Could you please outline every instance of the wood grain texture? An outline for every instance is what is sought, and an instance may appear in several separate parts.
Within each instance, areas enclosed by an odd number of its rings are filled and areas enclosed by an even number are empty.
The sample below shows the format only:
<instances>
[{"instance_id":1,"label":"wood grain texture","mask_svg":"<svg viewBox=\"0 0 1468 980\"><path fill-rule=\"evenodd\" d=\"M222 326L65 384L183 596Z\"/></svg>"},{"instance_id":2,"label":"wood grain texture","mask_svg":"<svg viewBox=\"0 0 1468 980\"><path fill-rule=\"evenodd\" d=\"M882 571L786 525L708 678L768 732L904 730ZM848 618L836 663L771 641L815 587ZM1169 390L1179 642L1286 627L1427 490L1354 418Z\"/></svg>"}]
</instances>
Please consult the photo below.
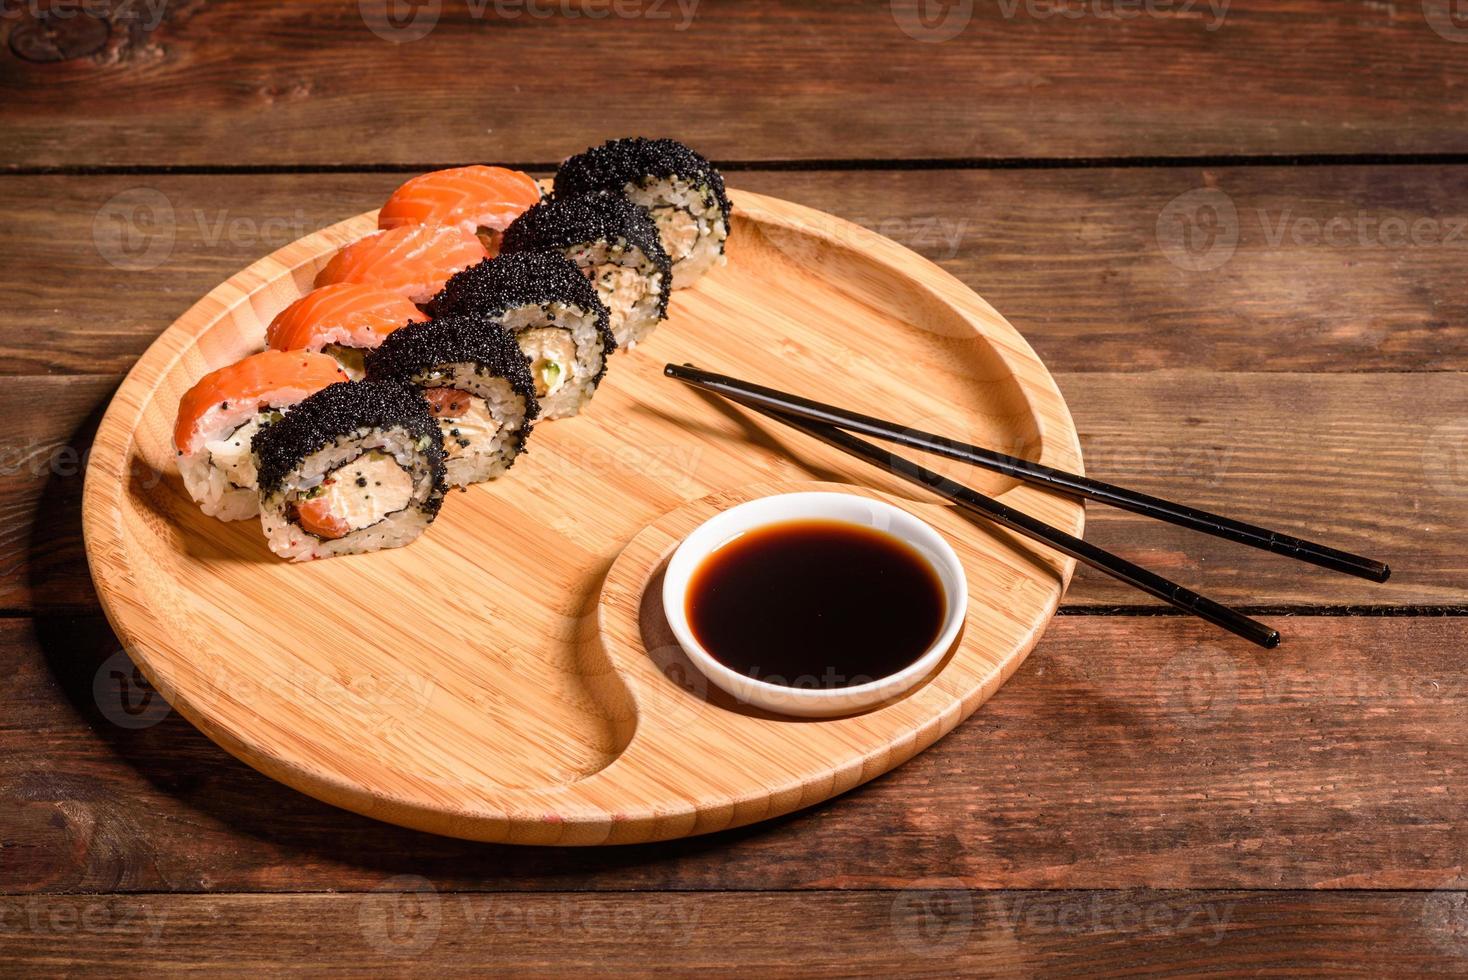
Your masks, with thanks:
<instances>
[{"instance_id":1,"label":"wood grain texture","mask_svg":"<svg viewBox=\"0 0 1468 980\"><path fill-rule=\"evenodd\" d=\"M1093 472L1267 522L1300 520L1393 561L1397 575L1385 591L1093 508L1087 537L1233 602L1333 607L1330 618L1279 618L1287 645L1259 657L1182 618L1113 615L1134 598L1081 571L1066 601L1106 615L1061 616L1014 678L980 713L902 768L816 809L701 838L594 851L472 845L389 826L306 798L232 759L148 691L100 617L0 618L0 893L0 949L0 958L29 973L278 972L286 966L338 973L793 972L812 974L1461 973L1467 958L1462 619L1350 616L1360 604L1463 606L1468 426L1462 375L1465 364L1462 218L1468 170L1452 166L1172 167L1129 169L741 172L734 183L853 219L916 249L982 293L1035 345L1070 399ZM431 37L398 48L371 35L352 0L169 2L155 30L145 1L43 22L15 3L0 18L0 168L390 166L492 159L549 163L586 142L638 130L682 136L723 161L956 159L1466 152L1463 54L1444 0L1400 3L1235 0L1217 31L1207 7L1123 20L1097 4L981 3L953 41L911 41L897 22L914 4L700 2L687 32L672 18L476 18L452 0ZM0 359L0 611L96 609L80 552L78 457L121 374L196 296L274 247L379 203L404 173L165 175L161 173L0 178L7 223ZM1176 889L1258 888L1270 891L1117 891L1144 884Z\"/></svg>"},{"instance_id":2,"label":"wood grain texture","mask_svg":"<svg viewBox=\"0 0 1468 980\"><path fill-rule=\"evenodd\" d=\"M1379 557L1395 568L1391 582L1373 585L1101 507L1088 510L1087 538L1224 601L1260 606L1461 606L1468 591L1468 455L1468 378L1457 373L1295 375L1158 372L1146 374L1064 374L1057 379L1073 410L1091 474ZM98 607L80 552L80 460L90 447L90 432L116 381L83 377L25 377L0 384L0 416L18 420L0 442L0 609L85 612ZM1068 607L1137 607L1151 601L1082 566L1064 600ZM935 459L928 463L962 481L974 471Z\"/></svg>"},{"instance_id":3,"label":"wood grain texture","mask_svg":"<svg viewBox=\"0 0 1468 980\"><path fill-rule=\"evenodd\" d=\"M1464 892L1360 894L1128 891L983 893L928 888L859 894L457 895L415 890L413 879L384 882L384 891L341 895L110 896L0 900L0 951L19 969L48 974L102 970L120 977L223 970L234 976L271 976L304 966L321 975L529 975L662 976L692 972L814 976L1103 976L1232 974L1401 976L1460 972L1463 954Z\"/></svg>"},{"instance_id":4,"label":"wood grain texture","mask_svg":"<svg viewBox=\"0 0 1468 980\"><path fill-rule=\"evenodd\" d=\"M100 425L88 467L82 507L87 557L104 611L133 655L173 706L232 753L299 790L376 818L469 839L538 844L629 843L709 832L780 815L840 793L908 759L974 711L1022 661L1058 605L1074 563L940 505L911 501L911 488L892 477L853 477L850 457L795 435L661 377L668 359L720 364L739 374L763 365L786 388L858 392L867 411L899 403L922 415L960 420L987 441L1062 469L1082 466L1072 420L1050 376L1020 336L976 294L917 255L856 226L780 200L735 191L728 265L675 296L662 329L614 363L589 412L538 429L528 458L507 478L454 497L431 531L407 549L293 566L271 557L253 521L227 525L202 516L178 481L171 432L180 396L205 373L259 348L269 319L304 292L337 247L377 228L374 211L287 246L219 286L159 338L125 379ZM944 663L912 694L849 718L795 723L718 700L658 624L655 576L678 541L718 510L774 492L852 484L851 493L874 493L921 512L954 545L972 580L963 631ZM989 475L975 482L986 491L1060 529L1081 533L1080 503ZM889 371L898 362L925 380L917 390Z\"/></svg>"},{"instance_id":5,"label":"wood grain texture","mask_svg":"<svg viewBox=\"0 0 1468 980\"><path fill-rule=\"evenodd\" d=\"M1178 370L1349 372L1468 369L1468 299L1460 274L1468 246L1468 167L1344 166L1317 168L1175 168L1002 171L786 172L735 174L737 185L816 207L876 230L932 259L986 297L1018 327L1054 372ZM198 296L254 260L312 231L381 203L404 174L299 174L200 176L152 174L96 177L10 177L0 181L0 208L12 216L6 241L30 262L0 265L0 279L10 300L0 312L0 374L122 372ZM1221 203L1232 207L1238 231L1235 245L1210 223ZM1200 266L1228 255L1216 269Z\"/></svg>"},{"instance_id":6,"label":"wood grain texture","mask_svg":"<svg viewBox=\"0 0 1468 980\"><path fill-rule=\"evenodd\" d=\"M1448 152L1468 150L1468 110L1458 95L1468 78L1460 46L1434 31L1425 14L1443 18L1449 36L1460 36L1444 1L1390 5L1281 0L1122 5L1015 0L1003 3L740 3L736 0L630 0L615 6L590 0L415 3L397 9L441 11L427 36L396 45L375 35L361 13L389 6L383 2L119 3L109 26L92 18L5 18L0 86L7 135L0 162L9 166L449 163L483 159L552 162L608 136L672 134L722 160L1126 156L1150 155ZM475 85L475 71L509 83Z\"/></svg>"},{"instance_id":7,"label":"wood grain texture","mask_svg":"<svg viewBox=\"0 0 1468 980\"><path fill-rule=\"evenodd\" d=\"M1220 641L1207 627L1181 618L1060 616L1017 674L971 720L899 769L818 808L743 829L660 844L594 849L475 845L401 829L335 809L282 786L231 758L147 690L99 618L0 621L0 668L9 680L1 695L0 812L6 814L3 889L10 892L371 890L396 875L422 875L439 890L733 890L905 888L922 879L945 878L981 888L1441 888L1466 872L1468 670L1461 655L1462 619L1307 617L1284 619L1287 642L1271 654Z\"/></svg>"},{"instance_id":8,"label":"wood grain texture","mask_svg":"<svg viewBox=\"0 0 1468 980\"><path fill-rule=\"evenodd\" d=\"M1168 498L1200 503L1236 517L1388 560L1394 572L1385 586L1349 578L1121 512L1090 507L1089 539L1176 579L1249 605L1310 604L1310 595L1328 595L1333 603L1461 606L1468 597L1468 530L1449 515L1468 504L1468 379L1463 374L1307 376L1199 376L1165 373L1126 377L1068 376L1060 380L1077 413L1090 471ZM1074 603L1132 603L1136 597L1109 578L1085 573L1070 594ZM1423 397L1431 389L1441 400Z\"/></svg>"}]
</instances>

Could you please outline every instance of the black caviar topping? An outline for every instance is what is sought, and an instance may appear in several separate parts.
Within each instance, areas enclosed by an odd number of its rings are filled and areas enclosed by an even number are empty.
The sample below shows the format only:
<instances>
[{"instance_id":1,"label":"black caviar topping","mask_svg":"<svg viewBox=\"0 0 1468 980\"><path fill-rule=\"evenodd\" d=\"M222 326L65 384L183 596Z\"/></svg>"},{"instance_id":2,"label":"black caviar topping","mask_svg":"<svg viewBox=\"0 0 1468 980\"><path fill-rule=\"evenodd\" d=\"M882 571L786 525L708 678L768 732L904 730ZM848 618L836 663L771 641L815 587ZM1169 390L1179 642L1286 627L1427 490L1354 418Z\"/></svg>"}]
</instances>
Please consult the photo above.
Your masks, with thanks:
<instances>
[{"instance_id":1,"label":"black caviar topping","mask_svg":"<svg viewBox=\"0 0 1468 980\"><path fill-rule=\"evenodd\" d=\"M557 171L554 182L555 194L560 195L600 190L622 192L628 183L641 183L645 177L662 178L680 177L695 186L707 185L718 203L727 228L732 209L721 174L707 159L677 140L634 137L609 141L567 159Z\"/></svg>"},{"instance_id":2,"label":"black caviar topping","mask_svg":"<svg viewBox=\"0 0 1468 980\"><path fill-rule=\"evenodd\" d=\"M528 365L512 335L502 325L471 314L457 314L409 325L392 332L378 348L366 352L366 373L370 379L410 379L441 366L456 363L474 363L477 372L506 380L513 391L524 399L527 423L539 415L539 407ZM520 430L522 435L528 432L528 424Z\"/></svg>"},{"instance_id":3,"label":"black caviar topping","mask_svg":"<svg viewBox=\"0 0 1468 980\"><path fill-rule=\"evenodd\" d=\"M594 287L576 265L559 252L528 251L502 255L483 261L453 275L439 293L426 306L432 316L468 313L494 317L514 307L529 304L539 305L559 301L591 311L606 311Z\"/></svg>"},{"instance_id":4,"label":"black caviar topping","mask_svg":"<svg viewBox=\"0 0 1468 980\"><path fill-rule=\"evenodd\" d=\"M567 196L558 196L533 206L518 217L505 230L501 245L501 254L548 250L560 252L567 248L601 242L614 243L620 239L643 253L663 275L663 287L659 294L658 319L664 319L671 286L671 260L663 248L656 224L646 209L629 201L619 193L594 192Z\"/></svg>"},{"instance_id":5,"label":"black caviar topping","mask_svg":"<svg viewBox=\"0 0 1468 980\"><path fill-rule=\"evenodd\" d=\"M427 306L431 316L441 316L462 313L497 319L509 310L526 305L543 306L553 302L561 302L594 314L610 354L615 348L615 340L607 324L609 314L592 284L574 263L557 251L527 251L501 255L481 262L452 276L443 289Z\"/></svg>"},{"instance_id":6,"label":"black caviar topping","mask_svg":"<svg viewBox=\"0 0 1468 980\"><path fill-rule=\"evenodd\" d=\"M262 493L269 494L279 490L287 477L305 459L337 440L362 428L378 430L401 429L420 444L427 443L422 453L435 477L435 488L420 508L430 519L437 514L446 489L442 435L423 398L413 387L397 380L337 382L304 399L275 423L257 431L251 446L258 459L258 482Z\"/></svg>"},{"instance_id":7,"label":"black caviar topping","mask_svg":"<svg viewBox=\"0 0 1468 980\"><path fill-rule=\"evenodd\" d=\"M559 252L534 252L528 251L502 255L481 262L454 275L426 308L434 316L465 314L497 322L510 310L526 305L543 307L553 302L560 302L593 314L603 345L602 367L591 383L598 384L606 369L608 356L616 350L616 341L609 324L609 312L598 296L595 288L576 265Z\"/></svg>"}]
</instances>

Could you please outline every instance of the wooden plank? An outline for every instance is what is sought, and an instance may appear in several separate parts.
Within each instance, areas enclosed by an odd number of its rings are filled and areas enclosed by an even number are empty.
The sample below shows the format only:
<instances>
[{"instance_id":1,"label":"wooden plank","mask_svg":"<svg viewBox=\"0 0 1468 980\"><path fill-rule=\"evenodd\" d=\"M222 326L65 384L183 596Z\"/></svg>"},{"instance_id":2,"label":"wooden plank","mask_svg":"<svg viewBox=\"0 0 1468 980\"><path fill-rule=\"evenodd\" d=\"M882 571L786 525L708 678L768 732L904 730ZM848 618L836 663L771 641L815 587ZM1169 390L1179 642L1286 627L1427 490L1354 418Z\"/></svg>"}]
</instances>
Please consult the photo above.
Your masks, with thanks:
<instances>
[{"instance_id":1,"label":"wooden plank","mask_svg":"<svg viewBox=\"0 0 1468 980\"><path fill-rule=\"evenodd\" d=\"M9 46L0 61L6 137L0 163L11 166L142 165L330 165L465 161L488 156L513 161L552 161L610 135L674 133L720 159L984 158L1228 154L1462 152L1468 148L1468 107L1456 94L1468 79L1459 44L1465 32L1444 0L1398 5L1331 4L1312 0L1187 0L1126 4L1016 0L994 3L741 3L731 0L482 0L404 5L397 25L382 18L387 2L203 3L112 2L71 18L29 12L69 4L26 4L0 24Z\"/></svg>"},{"instance_id":2,"label":"wooden plank","mask_svg":"<svg viewBox=\"0 0 1468 980\"><path fill-rule=\"evenodd\" d=\"M1249 371L1463 370L1468 367L1468 298L1460 274L1468 243L1468 167L1327 167L1288 168L740 173L730 176L735 185L796 201L866 224L935 260L977 290L1020 328L1054 372L1190 369ZM123 372L161 330L197 298L249 262L309 232L381 203L402 174L335 175L12 177L0 180L0 208L11 214L13 253L28 258L0 268L8 303L0 314L0 373Z\"/></svg>"},{"instance_id":3,"label":"wooden plank","mask_svg":"<svg viewBox=\"0 0 1468 980\"><path fill-rule=\"evenodd\" d=\"M0 666L8 680L0 696L6 751L0 758L0 826L7 892L369 890L398 875L423 876L439 890L898 889L936 877L970 888L1440 888L1462 878L1468 802L1468 668L1461 655L1461 620L1436 618L1297 618L1284 621L1286 641L1276 652L1259 652L1183 619L1061 616L1014 678L966 724L896 771L821 807L737 831L665 844L596 849L515 848L477 845L405 831L320 804L269 780L224 754L137 682L104 625L93 619L0 620Z\"/></svg>"},{"instance_id":4,"label":"wooden plank","mask_svg":"<svg viewBox=\"0 0 1468 980\"><path fill-rule=\"evenodd\" d=\"M88 377L9 378L0 388L0 404L8 426L0 441L0 608L99 608L90 580L81 538L81 493L91 441L103 411L119 379Z\"/></svg>"},{"instance_id":5,"label":"wooden plank","mask_svg":"<svg viewBox=\"0 0 1468 980\"><path fill-rule=\"evenodd\" d=\"M214 286L256 259L343 218L378 205L402 177L377 175L370 177L207 177L7 178L0 181L0 201L17 208L17 218L34 229L16 253L30 256L31 273L13 272L13 304L0 321L0 352L11 373L125 372L159 332Z\"/></svg>"},{"instance_id":6,"label":"wooden plank","mask_svg":"<svg viewBox=\"0 0 1468 980\"><path fill-rule=\"evenodd\" d=\"M1222 600L1254 606L1462 606L1468 565L1468 463L1468 375L1452 373L1357 375L1215 374L1158 372L1149 374L1063 374L1057 379L1077 421L1088 469L1094 475L1373 556L1393 564L1393 579L1384 585L1354 579L1103 507L1090 507L1086 538ZM97 609L81 548L79 517L81 459L116 379L73 377L11 377L0 389L0 416L17 420L0 445L0 609L56 611ZM1067 606L1158 606L1144 596L1084 567L1064 600ZM938 470L966 480L970 471L952 462L929 460Z\"/></svg>"},{"instance_id":7,"label":"wooden plank","mask_svg":"<svg viewBox=\"0 0 1468 980\"><path fill-rule=\"evenodd\" d=\"M1453 518L1468 502L1468 375L1212 375L1162 372L1145 375L1062 375L1059 382L1078 422L1088 473L1129 486L1387 561L1395 571L1386 585L1354 579L1105 507L1089 507L1086 538L1210 595L1249 605L1463 605L1468 562L1464 525ZM1086 568L1079 574L1066 600L1071 605L1135 604L1136 591Z\"/></svg>"},{"instance_id":8,"label":"wooden plank","mask_svg":"<svg viewBox=\"0 0 1468 980\"><path fill-rule=\"evenodd\" d=\"M292 895L36 897L0 900L0 948L16 968L46 974L101 972L123 976L223 970L234 976L274 976L287 967L323 975L566 975L794 975L819 977L1013 975L1080 976L1244 974L1404 976L1461 970L1465 893L1025 892L906 891L845 894L466 895L414 890L412 877L364 894Z\"/></svg>"}]
</instances>

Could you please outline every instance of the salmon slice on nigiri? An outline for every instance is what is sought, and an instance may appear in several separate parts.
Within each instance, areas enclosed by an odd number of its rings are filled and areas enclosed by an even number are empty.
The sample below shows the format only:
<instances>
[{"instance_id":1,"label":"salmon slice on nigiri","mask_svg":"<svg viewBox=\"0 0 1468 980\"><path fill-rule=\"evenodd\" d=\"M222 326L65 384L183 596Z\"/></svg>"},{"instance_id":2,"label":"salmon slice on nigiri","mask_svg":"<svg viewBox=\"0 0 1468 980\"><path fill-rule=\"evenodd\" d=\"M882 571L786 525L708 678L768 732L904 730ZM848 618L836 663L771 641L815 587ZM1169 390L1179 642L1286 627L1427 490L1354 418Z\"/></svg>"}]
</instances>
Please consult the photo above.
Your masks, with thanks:
<instances>
[{"instance_id":1,"label":"salmon slice on nigiri","mask_svg":"<svg viewBox=\"0 0 1468 980\"><path fill-rule=\"evenodd\" d=\"M423 303L432 298L452 275L489 257L483 245L475 235L455 226L437 225L409 225L372 234L342 248L317 275L314 285L318 287L342 283L369 284L404 296L414 303Z\"/></svg>"},{"instance_id":2,"label":"salmon slice on nigiri","mask_svg":"<svg viewBox=\"0 0 1468 980\"><path fill-rule=\"evenodd\" d=\"M205 375L181 397L174 432L178 466L188 492L207 514L227 521L244 519L257 514L256 462L252 446L255 433L278 420L296 404L320 390L348 379L335 360L324 354L307 351L268 351L255 354Z\"/></svg>"},{"instance_id":3,"label":"salmon slice on nigiri","mask_svg":"<svg viewBox=\"0 0 1468 980\"><path fill-rule=\"evenodd\" d=\"M335 358L354 381L362 379L364 351L375 349L394 330L412 323L425 321L429 318L405 296L373 284L346 282L323 286L290 304L274 318L267 329L266 340L268 348L281 351L300 350L323 352Z\"/></svg>"},{"instance_id":4,"label":"salmon slice on nigiri","mask_svg":"<svg viewBox=\"0 0 1468 980\"><path fill-rule=\"evenodd\" d=\"M517 216L541 200L541 192L536 180L523 172L496 166L472 165L431 172L409 179L392 194L379 212L379 228L387 230L411 225L434 224L454 226L479 237L491 254L497 253L500 234Z\"/></svg>"}]
</instances>

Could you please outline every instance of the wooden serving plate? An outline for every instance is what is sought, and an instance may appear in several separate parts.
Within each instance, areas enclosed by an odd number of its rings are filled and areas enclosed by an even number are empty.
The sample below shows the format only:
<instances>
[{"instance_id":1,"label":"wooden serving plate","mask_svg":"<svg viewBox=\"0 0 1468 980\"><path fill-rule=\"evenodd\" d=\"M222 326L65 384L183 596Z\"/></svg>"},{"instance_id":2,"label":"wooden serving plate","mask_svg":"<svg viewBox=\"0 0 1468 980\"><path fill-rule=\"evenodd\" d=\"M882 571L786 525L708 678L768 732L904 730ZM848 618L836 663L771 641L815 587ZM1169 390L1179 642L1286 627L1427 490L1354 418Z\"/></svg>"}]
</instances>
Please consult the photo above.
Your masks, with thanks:
<instances>
[{"instance_id":1,"label":"wooden serving plate","mask_svg":"<svg viewBox=\"0 0 1468 980\"><path fill-rule=\"evenodd\" d=\"M660 375L665 361L686 361L1080 471L1080 449L1069 411L1046 369L1008 322L956 279L896 243L824 213L759 195L737 192L728 264L673 298L669 319L636 351L619 354L588 412L539 427L509 477L450 496L437 523L409 548L293 566L270 555L256 521L222 524L204 516L184 492L169 438L180 395L204 373L258 349L272 315L305 292L333 250L375 228L375 214L363 214L291 244L241 272L203 298L149 348L116 393L94 442L83 501L87 557L104 610L135 662L175 708L226 750L272 777L327 802L393 823L476 840L541 844L633 843L714 831L782 814L834 796L907 760L973 712L1015 670L1055 612L1074 563L966 516L881 472ZM964 559L971 590L966 627L942 667L906 697L868 713L834 720L794 720L759 714L713 690L682 656L662 619L658 591L663 563L682 536L715 510L770 492L831 484L891 500L935 524ZM1084 522L1078 502L934 458L928 464L1078 535Z\"/></svg>"}]
</instances>

